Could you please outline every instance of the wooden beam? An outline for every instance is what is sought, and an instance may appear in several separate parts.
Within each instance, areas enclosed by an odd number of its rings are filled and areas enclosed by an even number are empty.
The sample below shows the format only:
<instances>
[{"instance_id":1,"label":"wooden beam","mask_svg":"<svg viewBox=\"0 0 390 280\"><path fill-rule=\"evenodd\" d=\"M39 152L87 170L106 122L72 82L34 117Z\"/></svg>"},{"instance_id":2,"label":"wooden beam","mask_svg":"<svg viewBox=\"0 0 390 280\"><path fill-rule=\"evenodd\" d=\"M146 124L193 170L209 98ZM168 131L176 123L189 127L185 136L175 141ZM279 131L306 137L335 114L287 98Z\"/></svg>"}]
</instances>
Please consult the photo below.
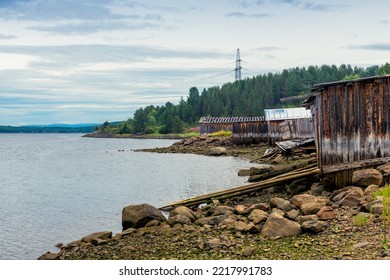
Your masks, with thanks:
<instances>
[{"instance_id":1,"label":"wooden beam","mask_svg":"<svg viewBox=\"0 0 390 280\"><path fill-rule=\"evenodd\" d=\"M215 199L223 199L249 193L270 187L279 184L284 183L306 177L309 177L320 173L320 169L316 167L302 171L295 171L284 174L270 179L259 182L237 187L230 189L199 196L176 202L170 204L159 208L161 210L165 211L169 211L175 207L180 205L187 206L195 206L211 201Z\"/></svg>"},{"instance_id":2,"label":"wooden beam","mask_svg":"<svg viewBox=\"0 0 390 280\"><path fill-rule=\"evenodd\" d=\"M345 163L332 165L324 166L322 168L322 172L325 174L337 172L347 170L360 168L365 167L369 167L384 164L390 162L390 157L385 157L383 158L378 158L359 161L354 162L350 163Z\"/></svg>"}]
</instances>

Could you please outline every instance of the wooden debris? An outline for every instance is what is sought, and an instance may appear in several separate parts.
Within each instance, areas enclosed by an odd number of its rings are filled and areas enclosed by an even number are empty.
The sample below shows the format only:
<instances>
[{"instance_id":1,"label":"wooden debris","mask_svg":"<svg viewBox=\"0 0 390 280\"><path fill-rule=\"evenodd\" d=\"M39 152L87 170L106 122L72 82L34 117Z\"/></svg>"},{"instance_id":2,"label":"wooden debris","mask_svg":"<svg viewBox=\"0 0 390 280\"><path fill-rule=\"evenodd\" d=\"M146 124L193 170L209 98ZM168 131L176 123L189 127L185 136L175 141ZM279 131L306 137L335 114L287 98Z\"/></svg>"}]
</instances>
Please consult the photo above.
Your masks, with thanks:
<instances>
[{"instance_id":1,"label":"wooden debris","mask_svg":"<svg viewBox=\"0 0 390 280\"><path fill-rule=\"evenodd\" d=\"M271 187L280 184L289 182L306 177L310 177L320 173L320 169L314 167L309 169L289 172L273 178L259 182L237 187L230 189L216 192L180 201L169 204L158 209L165 211L169 211L177 206L183 205L188 207L193 206L197 206L201 204L209 202L216 199L219 200L223 200L232 197L250 193Z\"/></svg>"}]
</instances>

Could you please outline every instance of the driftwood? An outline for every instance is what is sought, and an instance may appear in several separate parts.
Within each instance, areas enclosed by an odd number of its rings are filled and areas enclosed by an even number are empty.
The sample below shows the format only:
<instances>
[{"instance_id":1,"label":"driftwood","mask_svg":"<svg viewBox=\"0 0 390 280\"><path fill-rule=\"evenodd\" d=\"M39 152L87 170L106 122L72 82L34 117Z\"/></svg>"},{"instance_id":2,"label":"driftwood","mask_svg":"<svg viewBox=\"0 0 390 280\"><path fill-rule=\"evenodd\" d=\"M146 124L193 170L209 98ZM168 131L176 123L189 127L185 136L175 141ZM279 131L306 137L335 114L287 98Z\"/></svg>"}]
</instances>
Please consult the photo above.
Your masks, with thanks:
<instances>
[{"instance_id":1,"label":"driftwood","mask_svg":"<svg viewBox=\"0 0 390 280\"><path fill-rule=\"evenodd\" d=\"M295 170L295 171L302 170L310 168L317 166L317 161L316 159L312 159L312 160L299 163L295 165L289 166L285 168L257 175L253 175L248 178L248 182L256 182L264 180Z\"/></svg>"},{"instance_id":2,"label":"driftwood","mask_svg":"<svg viewBox=\"0 0 390 280\"><path fill-rule=\"evenodd\" d=\"M172 203L158 209L165 211L169 211L175 207L183 205L188 207L195 206L212 201L212 200L217 199L221 200L240 195L246 194L264 189L280 184L289 182L306 177L309 177L321 173L317 166L309 169L289 172L273 178L259 182L245 185L226 190L216 192Z\"/></svg>"}]
</instances>

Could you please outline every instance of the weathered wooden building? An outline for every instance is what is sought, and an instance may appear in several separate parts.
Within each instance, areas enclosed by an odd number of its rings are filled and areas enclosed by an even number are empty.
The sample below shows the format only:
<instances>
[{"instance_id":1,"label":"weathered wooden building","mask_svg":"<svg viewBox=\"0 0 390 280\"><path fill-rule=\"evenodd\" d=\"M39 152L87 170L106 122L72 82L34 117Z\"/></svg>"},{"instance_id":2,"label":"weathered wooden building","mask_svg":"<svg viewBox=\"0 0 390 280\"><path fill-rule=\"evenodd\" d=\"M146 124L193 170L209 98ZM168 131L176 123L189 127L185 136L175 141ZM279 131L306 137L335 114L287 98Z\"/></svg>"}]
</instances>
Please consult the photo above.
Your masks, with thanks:
<instances>
[{"instance_id":1,"label":"weathered wooden building","mask_svg":"<svg viewBox=\"0 0 390 280\"><path fill-rule=\"evenodd\" d=\"M204 117L200 119L200 134L211 133L222 130L233 131L233 142L240 144L254 144L263 142L273 144L277 141L292 139L308 139L314 137L313 132L314 132L310 112L304 108L291 108L287 109L269 109L265 110L265 117Z\"/></svg>"},{"instance_id":2,"label":"weathered wooden building","mask_svg":"<svg viewBox=\"0 0 390 280\"><path fill-rule=\"evenodd\" d=\"M337 186L344 186L351 182L353 171L359 169L382 164L390 161L390 75L385 75L353 80L319 84L314 86L312 90L312 96L304 102L311 111L314 122L316 147L319 167L326 176Z\"/></svg>"}]
</instances>

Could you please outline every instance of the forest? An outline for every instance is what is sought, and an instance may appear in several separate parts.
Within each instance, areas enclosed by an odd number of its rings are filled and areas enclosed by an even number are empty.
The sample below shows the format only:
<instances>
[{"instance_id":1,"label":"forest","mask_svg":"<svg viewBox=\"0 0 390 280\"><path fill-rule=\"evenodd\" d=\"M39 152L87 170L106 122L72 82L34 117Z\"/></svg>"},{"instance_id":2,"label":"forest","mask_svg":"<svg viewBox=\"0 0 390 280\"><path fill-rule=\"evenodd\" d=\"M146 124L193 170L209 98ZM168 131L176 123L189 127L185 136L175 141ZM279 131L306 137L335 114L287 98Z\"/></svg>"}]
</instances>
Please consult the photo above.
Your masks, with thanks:
<instances>
[{"instance_id":1,"label":"forest","mask_svg":"<svg viewBox=\"0 0 390 280\"><path fill-rule=\"evenodd\" d=\"M232 116L262 116L264 109L295 107L300 105L303 100L295 97L309 94L314 84L345 80L349 80L377 75L390 74L390 64L386 63L381 66L376 65L364 68L343 64L339 66L331 65L314 66L286 69L279 73L271 73L259 75L219 86L204 89L200 92L197 87L190 88L186 99L182 98L177 105L170 102L158 106L150 105L136 110L132 118L115 125L106 122L96 129L100 132L108 132L118 134L151 134L158 133L162 134L175 133L180 133L190 128L198 125L199 118L203 116L219 117Z\"/></svg>"}]
</instances>

